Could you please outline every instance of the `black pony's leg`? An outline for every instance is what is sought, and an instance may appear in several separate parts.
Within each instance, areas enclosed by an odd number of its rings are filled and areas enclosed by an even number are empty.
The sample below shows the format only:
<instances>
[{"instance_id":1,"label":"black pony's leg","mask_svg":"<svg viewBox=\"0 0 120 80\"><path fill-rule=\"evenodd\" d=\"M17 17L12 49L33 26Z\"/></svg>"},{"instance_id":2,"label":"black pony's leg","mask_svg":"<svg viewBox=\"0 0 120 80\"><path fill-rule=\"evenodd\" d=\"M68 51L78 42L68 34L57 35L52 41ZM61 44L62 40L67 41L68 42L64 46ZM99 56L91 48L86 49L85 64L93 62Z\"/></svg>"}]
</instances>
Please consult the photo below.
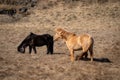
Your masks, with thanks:
<instances>
[{"instance_id":1,"label":"black pony's leg","mask_svg":"<svg viewBox=\"0 0 120 80\"><path fill-rule=\"evenodd\" d=\"M53 53L53 43L51 43L50 47L49 45L49 50L52 55Z\"/></svg>"},{"instance_id":2,"label":"black pony's leg","mask_svg":"<svg viewBox=\"0 0 120 80\"><path fill-rule=\"evenodd\" d=\"M53 43L49 43L51 44L47 45L47 54L51 53L52 55L53 53Z\"/></svg>"},{"instance_id":3,"label":"black pony's leg","mask_svg":"<svg viewBox=\"0 0 120 80\"><path fill-rule=\"evenodd\" d=\"M32 47L30 46L29 46L29 53L30 55L32 51Z\"/></svg>"},{"instance_id":4,"label":"black pony's leg","mask_svg":"<svg viewBox=\"0 0 120 80\"><path fill-rule=\"evenodd\" d=\"M35 55L37 53L36 48L37 47L33 46L33 51L34 49Z\"/></svg>"},{"instance_id":5,"label":"black pony's leg","mask_svg":"<svg viewBox=\"0 0 120 80\"><path fill-rule=\"evenodd\" d=\"M47 45L47 54L49 54L49 45Z\"/></svg>"},{"instance_id":6,"label":"black pony's leg","mask_svg":"<svg viewBox=\"0 0 120 80\"><path fill-rule=\"evenodd\" d=\"M53 44L54 46L53 38L49 41L48 46L48 50L52 55L53 53Z\"/></svg>"}]
</instances>

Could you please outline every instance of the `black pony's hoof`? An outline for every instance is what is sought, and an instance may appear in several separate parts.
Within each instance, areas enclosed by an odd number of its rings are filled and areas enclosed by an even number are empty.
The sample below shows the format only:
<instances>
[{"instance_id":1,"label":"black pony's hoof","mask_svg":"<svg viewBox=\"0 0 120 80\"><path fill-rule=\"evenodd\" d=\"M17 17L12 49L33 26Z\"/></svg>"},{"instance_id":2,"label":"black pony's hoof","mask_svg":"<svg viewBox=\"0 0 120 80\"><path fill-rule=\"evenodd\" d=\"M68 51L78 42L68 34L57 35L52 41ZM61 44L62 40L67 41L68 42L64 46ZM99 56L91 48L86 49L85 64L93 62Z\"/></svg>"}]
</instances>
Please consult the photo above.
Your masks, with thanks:
<instances>
[{"instance_id":1,"label":"black pony's hoof","mask_svg":"<svg viewBox=\"0 0 120 80\"><path fill-rule=\"evenodd\" d=\"M53 55L53 53L50 54Z\"/></svg>"}]
</instances>

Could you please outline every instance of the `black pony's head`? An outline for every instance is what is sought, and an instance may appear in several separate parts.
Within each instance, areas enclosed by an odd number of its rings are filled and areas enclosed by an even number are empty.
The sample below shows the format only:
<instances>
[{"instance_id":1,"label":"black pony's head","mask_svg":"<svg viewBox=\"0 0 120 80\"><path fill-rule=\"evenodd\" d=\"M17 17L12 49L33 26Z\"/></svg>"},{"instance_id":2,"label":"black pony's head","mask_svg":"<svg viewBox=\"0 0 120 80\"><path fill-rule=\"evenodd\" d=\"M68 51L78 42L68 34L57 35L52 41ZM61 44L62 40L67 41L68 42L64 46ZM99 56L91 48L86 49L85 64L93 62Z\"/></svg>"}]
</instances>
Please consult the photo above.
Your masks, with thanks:
<instances>
[{"instance_id":1,"label":"black pony's head","mask_svg":"<svg viewBox=\"0 0 120 80\"><path fill-rule=\"evenodd\" d=\"M22 53L25 53L25 48L33 43L32 42L32 41L35 35L35 34L31 32L21 43L18 47L17 50Z\"/></svg>"}]
</instances>

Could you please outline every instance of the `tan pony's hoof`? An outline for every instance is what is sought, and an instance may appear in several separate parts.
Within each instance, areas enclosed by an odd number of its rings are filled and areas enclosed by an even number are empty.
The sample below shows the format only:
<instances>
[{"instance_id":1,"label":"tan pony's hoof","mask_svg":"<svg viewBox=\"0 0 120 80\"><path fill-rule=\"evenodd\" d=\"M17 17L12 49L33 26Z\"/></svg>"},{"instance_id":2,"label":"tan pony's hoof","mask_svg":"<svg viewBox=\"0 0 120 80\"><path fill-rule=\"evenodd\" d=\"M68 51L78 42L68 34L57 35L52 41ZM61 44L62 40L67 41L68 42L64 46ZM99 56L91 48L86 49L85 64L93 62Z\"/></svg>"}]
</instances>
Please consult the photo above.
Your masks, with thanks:
<instances>
[{"instance_id":1,"label":"tan pony's hoof","mask_svg":"<svg viewBox=\"0 0 120 80\"><path fill-rule=\"evenodd\" d=\"M71 58L71 62L74 62L75 61L74 58Z\"/></svg>"}]
</instances>

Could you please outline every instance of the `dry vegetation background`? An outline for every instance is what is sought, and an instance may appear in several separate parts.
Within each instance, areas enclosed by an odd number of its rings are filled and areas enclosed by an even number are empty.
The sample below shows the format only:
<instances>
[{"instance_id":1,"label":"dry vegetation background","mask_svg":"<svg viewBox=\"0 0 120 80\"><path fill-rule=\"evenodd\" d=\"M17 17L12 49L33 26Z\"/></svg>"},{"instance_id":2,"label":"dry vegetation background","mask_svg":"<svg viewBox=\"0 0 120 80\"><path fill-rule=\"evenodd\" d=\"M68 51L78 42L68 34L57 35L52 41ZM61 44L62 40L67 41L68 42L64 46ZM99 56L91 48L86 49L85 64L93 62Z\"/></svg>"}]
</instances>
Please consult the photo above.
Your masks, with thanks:
<instances>
[{"instance_id":1,"label":"dry vegetation background","mask_svg":"<svg viewBox=\"0 0 120 80\"><path fill-rule=\"evenodd\" d=\"M37 3L35 7L31 7L32 2L30 1L36 1L34 0L0 0L0 9L2 9L4 5L5 7L9 7L14 6L15 8L23 6L24 6L30 9L27 11L31 14L24 16L21 14L17 13L15 16L16 18L6 15L0 15L0 80L120 80L120 1L118 0L37 0ZM22 53L17 52L17 47L24 38L31 32L33 32L37 34L41 34L48 33L52 35L54 35L54 29L57 27L62 27L72 32L75 32L76 34L87 33L91 34L94 38L95 42L94 49L94 62L92 63L88 60L89 61L82 60L71 63L69 57L69 52L66 46L63 41L59 41L54 43L54 54L52 55L47 55L46 52L46 48L45 46L37 48L38 53L36 54L33 53L31 54L28 53L28 48L25 54L20 54ZM75 56L81 52L82 51L77 51L76 53L75 51Z\"/></svg>"}]
</instances>

